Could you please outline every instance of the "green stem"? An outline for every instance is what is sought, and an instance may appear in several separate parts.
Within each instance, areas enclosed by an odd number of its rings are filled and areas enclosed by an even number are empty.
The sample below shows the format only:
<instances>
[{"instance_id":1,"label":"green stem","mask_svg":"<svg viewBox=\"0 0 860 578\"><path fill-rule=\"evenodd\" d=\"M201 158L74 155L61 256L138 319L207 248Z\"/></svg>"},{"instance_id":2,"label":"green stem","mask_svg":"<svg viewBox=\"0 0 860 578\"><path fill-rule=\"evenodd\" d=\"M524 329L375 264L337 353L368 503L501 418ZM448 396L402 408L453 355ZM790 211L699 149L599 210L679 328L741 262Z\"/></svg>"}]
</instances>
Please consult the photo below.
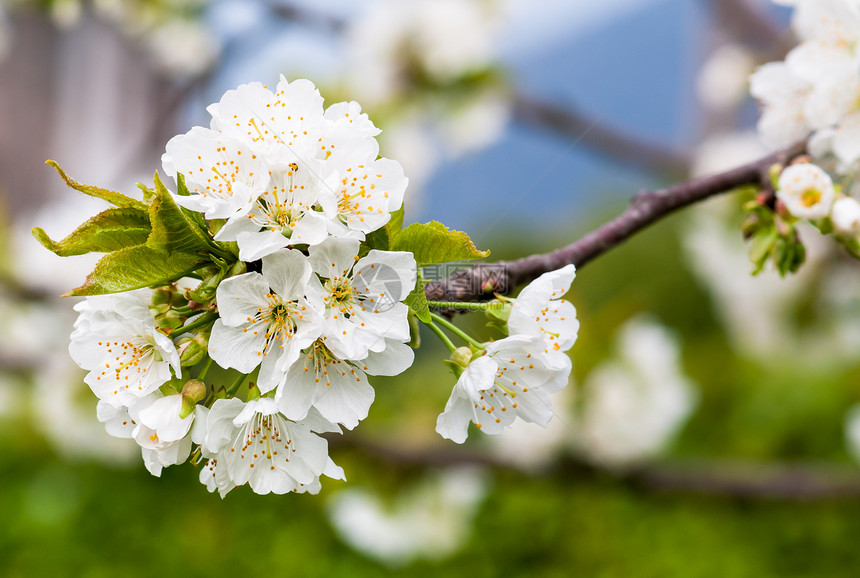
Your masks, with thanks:
<instances>
[{"instance_id":1,"label":"green stem","mask_svg":"<svg viewBox=\"0 0 860 578\"><path fill-rule=\"evenodd\" d=\"M245 374L240 374L240 376L227 388L226 392L228 396L233 396L242 384L249 376Z\"/></svg>"},{"instance_id":2,"label":"green stem","mask_svg":"<svg viewBox=\"0 0 860 578\"><path fill-rule=\"evenodd\" d=\"M425 323L443 342L449 350L449 351L453 352L457 349L452 342L444 332L436 325L432 321L428 323L426 321Z\"/></svg>"},{"instance_id":3,"label":"green stem","mask_svg":"<svg viewBox=\"0 0 860 578\"><path fill-rule=\"evenodd\" d=\"M203 368L198 375L196 379L200 381L204 380L207 373L211 366L213 361L211 357L208 357L204 364Z\"/></svg>"},{"instance_id":4,"label":"green stem","mask_svg":"<svg viewBox=\"0 0 860 578\"><path fill-rule=\"evenodd\" d=\"M431 312L430 315L435 322L444 327L468 343L483 350L484 344L473 338L442 316Z\"/></svg>"},{"instance_id":5,"label":"green stem","mask_svg":"<svg viewBox=\"0 0 860 578\"><path fill-rule=\"evenodd\" d=\"M171 334L174 339L184 334L213 323L218 318L218 314L214 312L208 312L198 317L191 322L182 327L179 328Z\"/></svg>"},{"instance_id":6,"label":"green stem","mask_svg":"<svg viewBox=\"0 0 860 578\"><path fill-rule=\"evenodd\" d=\"M206 311L202 309L193 309L187 306L182 306L180 307L173 307L172 310L181 315L188 317L192 317L200 314Z\"/></svg>"}]
</instances>

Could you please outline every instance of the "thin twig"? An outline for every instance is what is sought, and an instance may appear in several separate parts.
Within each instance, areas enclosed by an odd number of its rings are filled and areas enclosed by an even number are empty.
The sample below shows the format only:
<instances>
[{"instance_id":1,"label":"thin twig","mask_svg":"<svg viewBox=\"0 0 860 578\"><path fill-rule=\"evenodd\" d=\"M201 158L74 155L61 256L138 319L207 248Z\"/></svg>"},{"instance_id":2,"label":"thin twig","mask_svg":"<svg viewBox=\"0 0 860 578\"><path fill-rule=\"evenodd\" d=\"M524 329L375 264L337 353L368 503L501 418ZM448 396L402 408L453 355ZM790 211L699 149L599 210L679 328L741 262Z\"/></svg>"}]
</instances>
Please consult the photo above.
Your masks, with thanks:
<instances>
[{"instance_id":1,"label":"thin twig","mask_svg":"<svg viewBox=\"0 0 860 578\"><path fill-rule=\"evenodd\" d=\"M533 255L516 260L477 265L458 271L446 279L430 282L425 288L426 297L432 301L474 301L492 298L494 293L508 294L517 286L528 282L547 272L572 264L580 267L622 243L635 234L673 212L679 209L742 186L766 182L768 170L774 163L785 163L805 152L805 143L799 143L791 147L729 171L699 178L660 190L640 192L622 214L571 244L550 253Z\"/></svg>"}]
</instances>

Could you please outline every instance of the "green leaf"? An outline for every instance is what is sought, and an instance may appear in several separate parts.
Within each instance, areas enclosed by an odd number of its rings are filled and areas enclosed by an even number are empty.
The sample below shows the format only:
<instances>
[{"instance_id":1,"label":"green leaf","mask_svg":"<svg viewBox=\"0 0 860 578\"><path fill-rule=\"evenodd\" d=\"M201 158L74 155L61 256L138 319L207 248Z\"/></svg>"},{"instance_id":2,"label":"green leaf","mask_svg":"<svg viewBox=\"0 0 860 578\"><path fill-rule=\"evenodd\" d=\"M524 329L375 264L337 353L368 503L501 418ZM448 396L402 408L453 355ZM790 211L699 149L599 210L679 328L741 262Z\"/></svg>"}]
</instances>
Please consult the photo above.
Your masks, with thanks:
<instances>
[{"instance_id":1,"label":"green leaf","mask_svg":"<svg viewBox=\"0 0 860 578\"><path fill-rule=\"evenodd\" d=\"M479 251L466 234L462 232L451 230L438 222L434 221L426 224L413 224L404 229L394 238L391 249L395 251L408 251L413 253L419 265L483 258L489 255L489 251Z\"/></svg>"},{"instance_id":2,"label":"green leaf","mask_svg":"<svg viewBox=\"0 0 860 578\"><path fill-rule=\"evenodd\" d=\"M146 205L140 201L117 192L94 186L82 184L70 178L54 160L49 160L45 163L54 167L68 186L90 196L102 199L118 207L136 209L146 211L147 209Z\"/></svg>"},{"instance_id":3,"label":"green leaf","mask_svg":"<svg viewBox=\"0 0 860 578\"><path fill-rule=\"evenodd\" d=\"M207 261L207 257L202 255L176 252L171 254L164 250L155 249L147 245L137 245L107 254L98 263L83 285L67 293L66 296L84 296L128 291L145 287L161 285L174 281L191 272Z\"/></svg>"},{"instance_id":4,"label":"green leaf","mask_svg":"<svg viewBox=\"0 0 860 578\"><path fill-rule=\"evenodd\" d=\"M79 226L76 230L58 243L50 239L43 229L36 227L32 228L33 236L49 250L62 257L85 254L92 252L109 252L145 243L151 232L148 216L146 212L135 209L121 208L111 208L100 213Z\"/></svg>"},{"instance_id":5,"label":"green leaf","mask_svg":"<svg viewBox=\"0 0 860 578\"><path fill-rule=\"evenodd\" d=\"M752 275L756 275L762 271L768 258L773 250L779 236L775 226L767 229L761 229L752 237L749 252L749 258L755 267Z\"/></svg>"},{"instance_id":6,"label":"green leaf","mask_svg":"<svg viewBox=\"0 0 860 578\"><path fill-rule=\"evenodd\" d=\"M393 238L400 233L403 227L404 211L404 207L402 204L399 209L391 213L391 216L389 221L385 227L390 237Z\"/></svg>"},{"instance_id":7,"label":"green leaf","mask_svg":"<svg viewBox=\"0 0 860 578\"><path fill-rule=\"evenodd\" d=\"M432 321L428 304L424 290L424 281L419 270L417 278L416 285L406 298L404 302L416 316L420 320L425 323L429 323Z\"/></svg>"},{"instance_id":8,"label":"green leaf","mask_svg":"<svg viewBox=\"0 0 860 578\"><path fill-rule=\"evenodd\" d=\"M152 234L146 244L153 249L171 254L176 252L181 253L206 253L218 249L208 232L201 228L198 222L179 207L156 173L155 178L155 195L150 206L150 218L152 225Z\"/></svg>"},{"instance_id":9,"label":"green leaf","mask_svg":"<svg viewBox=\"0 0 860 578\"><path fill-rule=\"evenodd\" d=\"M366 235L366 239L362 244L360 248L359 255L361 257L365 256L369 251L374 249L384 251L388 251L390 248L390 239L388 231L384 228L381 228Z\"/></svg>"}]
</instances>

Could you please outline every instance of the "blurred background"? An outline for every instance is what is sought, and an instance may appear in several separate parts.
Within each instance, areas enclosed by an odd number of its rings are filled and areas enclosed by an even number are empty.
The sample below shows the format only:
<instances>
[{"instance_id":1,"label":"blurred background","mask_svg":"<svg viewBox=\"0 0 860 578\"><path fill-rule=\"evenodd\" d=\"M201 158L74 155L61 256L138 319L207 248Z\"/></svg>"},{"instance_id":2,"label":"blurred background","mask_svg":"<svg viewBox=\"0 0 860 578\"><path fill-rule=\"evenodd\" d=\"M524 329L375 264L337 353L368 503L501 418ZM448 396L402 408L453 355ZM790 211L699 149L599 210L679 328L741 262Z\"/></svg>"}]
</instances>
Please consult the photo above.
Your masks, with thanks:
<instances>
[{"instance_id":1,"label":"blurred background","mask_svg":"<svg viewBox=\"0 0 860 578\"><path fill-rule=\"evenodd\" d=\"M436 219L464 231L499 260L564 246L620 211L637 191L736 166L767 153L755 135L756 107L748 95L747 76L757 65L782 58L793 43L789 10L764 0L209 0L0 0L0 364L0 576L296 575L301 576L856 576L860 570L860 419L860 266L812 230L803 232L810 257L798 276L782 280L770 270L754 278L738 228L742 198L715 199L666 220L581 270L570 294L583 326L572 352L575 382L554 400L556 416L547 430L520 423L502 437L473 436L463 448L440 438L433 429L455 380L440 362L446 352L428 334L415 366L398 378L375 378L376 401L361 428L331 442L333 459L346 470L349 482L326 481L321 495L258 496L242 487L222 499L206 492L190 464L167 469L160 480L147 474L134 441L109 438L95 416L96 401L66 352L73 302L55 297L82 282L94 260L55 257L31 239L31 225L60 238L102 207L65 187L43 160L56 159L75 179L133 194L136 181L150 181L169 137L209 121L204 107L244 81L276 84L279 74L313 79L329 103L357 99L381 129L382 155L401 161L407 173L406 222ZM481 337L498 337L477 318L463 320Z\"/></svg>"}]
</instances>

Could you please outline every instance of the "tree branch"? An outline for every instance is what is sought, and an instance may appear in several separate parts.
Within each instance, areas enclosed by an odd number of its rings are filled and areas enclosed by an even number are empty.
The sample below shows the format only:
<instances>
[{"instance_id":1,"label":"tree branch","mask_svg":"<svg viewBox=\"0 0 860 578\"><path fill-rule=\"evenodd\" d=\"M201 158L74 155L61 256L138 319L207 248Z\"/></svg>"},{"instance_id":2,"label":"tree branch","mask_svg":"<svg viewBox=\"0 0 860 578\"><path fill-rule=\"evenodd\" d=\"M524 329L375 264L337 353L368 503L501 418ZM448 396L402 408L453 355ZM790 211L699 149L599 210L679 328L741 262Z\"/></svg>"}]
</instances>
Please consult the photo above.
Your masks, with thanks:
<instances>
[{"instance_id":1,"label":"tree branch","mask_svg":"<svg viewBox=\"0 0 860 578\"><path fill-rule=\"evenodd\" d=\"M569 106L562 107L518 94L512 96L512 110L514 118L521 122L529 124L575 141L581 140L591 148L625 163L676 177L688 175L691 160L687 155L667 149L655 144L642 141L602 124L595 122L593 118Z\"/></svg>"},{"instance_id":2,"label":"tree branch","mask_svg":"<svg viewBox=\"0 0 860 578\"><path fill-rule=\"evenodd\" d=\"M763 184L768 181L768 170L775 163L786 163L805 152L805 143L799 143L786 149L729 171L699 178L656 191L643 191L636 195L629 206L622 214L571 244L553 252L525 257L517 260L478 265L457 272L446 279L429 282L425 288L427 299L433 301L473 301L492 298L493 293L507 294L517 286L531 281L546 272L571 264L581 267L662 218L679 209L744 185Z\"/></svg>"},{"instance_id":3,"label":"tree branch","mask_svg":"<svg viewBox=\"0 0 860 578\"><path fill-rule=\"evenodd\" d=\"M856 466L830 463L769 463L703 459L663 461L626 469L611 470L600 467L577 456L560 455L551 466L542 469L524 468L486 452L477 452L461 447L403 447L374 441L354 436L325 436L333 449L346 448L359 451L388 465L403 467L428 467L477 466L503 471L522 471L526 474L546 473L565 479L609 479L652 492L672 492L753 499L808 500L823 500L844 497L860 496L860 472Z\"/></svg>"}]
</instances>

